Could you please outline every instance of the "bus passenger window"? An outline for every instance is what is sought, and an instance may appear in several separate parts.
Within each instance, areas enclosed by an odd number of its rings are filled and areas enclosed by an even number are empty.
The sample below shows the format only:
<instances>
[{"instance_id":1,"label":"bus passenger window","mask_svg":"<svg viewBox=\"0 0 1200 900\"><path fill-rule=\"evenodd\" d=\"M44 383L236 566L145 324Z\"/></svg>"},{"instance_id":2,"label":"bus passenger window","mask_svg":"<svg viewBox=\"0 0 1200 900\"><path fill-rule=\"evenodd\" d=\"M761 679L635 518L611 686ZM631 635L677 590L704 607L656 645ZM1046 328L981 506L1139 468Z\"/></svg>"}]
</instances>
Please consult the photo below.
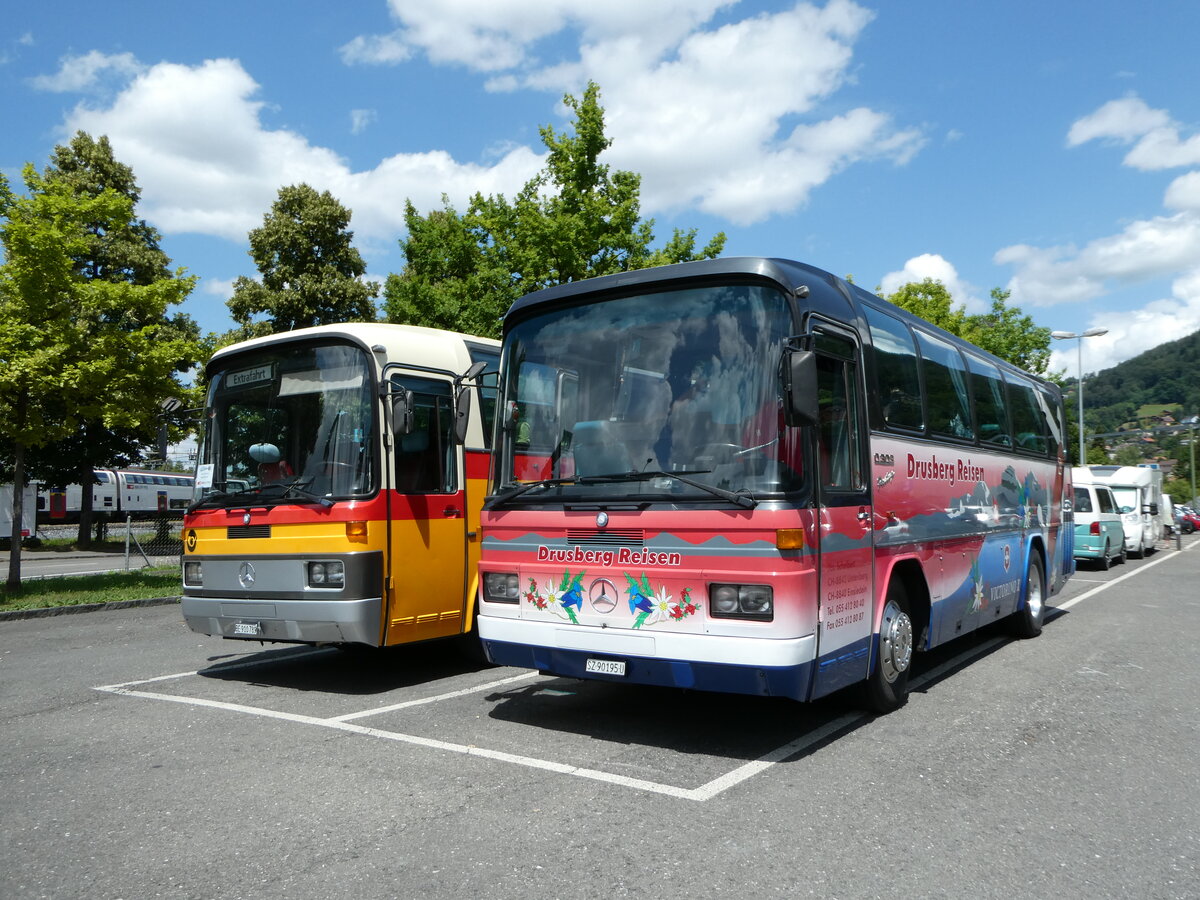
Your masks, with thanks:
<instances>
[{"instance_id":1,"label":"bus passenger window","mask_svg":"<svg viewBox=\"0 0 1200 900\"><path fill-rule=\"evenodd\" d=\"M971 373L971 382L980 442L1008 447L1012 446L1004 388L999 371L995 366L971 354L967 354L968 366Z\"/></svg>"},{"instance_id":2,"label":"bus passenger window","mask_svg":"<svg viewBox=\"0 0 1200 900\"><path fill-rule=\"evenodd\" d=\"M888 425L917 430L922 429L924 425L916 350L912 335L902 321L866 305L864 309L868 320L874 361L875 376L885 421Z\"/></svg>"}]
</instances>

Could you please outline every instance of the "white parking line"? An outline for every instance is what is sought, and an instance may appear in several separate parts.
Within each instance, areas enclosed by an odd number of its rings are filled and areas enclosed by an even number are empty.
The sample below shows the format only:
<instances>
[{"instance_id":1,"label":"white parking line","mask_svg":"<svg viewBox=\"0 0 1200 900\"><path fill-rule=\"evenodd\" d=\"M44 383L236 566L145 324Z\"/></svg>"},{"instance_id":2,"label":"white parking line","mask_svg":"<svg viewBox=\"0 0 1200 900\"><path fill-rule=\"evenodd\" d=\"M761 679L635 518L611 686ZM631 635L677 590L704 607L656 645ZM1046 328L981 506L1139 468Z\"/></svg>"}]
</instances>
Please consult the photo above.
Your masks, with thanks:
<instances>
[{"instance_id":1,"label":"white parking line","mask_svg":"<svg viewBox=\"0 0 1200 900\"><path fill-rule=\"evenodd\" d=\"M474 746L454 743L355 724L352 720L438 702L498 688L538 677L540 673L530 672L432 696L327 718L316 717L220 701L138 690L134 687L199 675L199 670L97 687L98 691L120 695L210 708L331 729L552 772L692 801L705 802L781 762L802 753L840 731L868 720L867 714L853 712L844 714L783 745L696 788L686 788ZM948 668L961 665L1003 643L1002 639L990 639L922 674L910 685L914 690L935 679ZM1054 608L1064 610L1173 557L1165 554L1161 559L1146 563L1115 579L1104 582ZM210 668L207 672L224 672L261 665L260 661L246 661ZM317 652L306 648L294 655ZM1194 543L1182 549L1192 550Z\"/></svg>"}]
</instances>

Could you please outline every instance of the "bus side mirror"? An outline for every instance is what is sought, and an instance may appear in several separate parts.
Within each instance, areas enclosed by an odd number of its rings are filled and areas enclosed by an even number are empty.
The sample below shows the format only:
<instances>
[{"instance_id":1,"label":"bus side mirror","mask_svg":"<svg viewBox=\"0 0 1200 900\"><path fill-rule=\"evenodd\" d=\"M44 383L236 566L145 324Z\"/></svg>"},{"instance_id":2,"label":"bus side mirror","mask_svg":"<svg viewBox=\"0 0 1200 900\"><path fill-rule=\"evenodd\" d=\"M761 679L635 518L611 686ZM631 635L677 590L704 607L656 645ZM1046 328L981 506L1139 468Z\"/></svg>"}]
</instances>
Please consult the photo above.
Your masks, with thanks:
<instances>
[{"instance_id":1,"label":"bus side mirror","mask_svg":"<svg viewBox=\"0 0 1200 900\"><path fill-rule=\"evenodd\" d=\"M818 399L816 358L812 351L806 350L790 349L785 352L783 363L785 423L790 426L812 426L818 422Z\"/></svg>"},{"instance_id":2,"label":"bus side mirror","mask_svg":"<svg viewBox=\"0 0 1200 900\"><path fill-rule=\"evenodd\" d=\"M392 428L393 434L399 436L411 433L414 425L414 396L411 390L398 388L391 394L392 416Z\"/></svg>"},{"instance_id":3,"label":"bus side mirror","mask_svg":"<svg viewBox=\"0 0 1200 900\"><path fill-rule=\"evenodd\" d=\"M465 443L467 428L470 415L472 393L470 389L464 388L459 391L455 409L454 437L457 444L461 445Z\"/></svg>"},{"instance_id":4,"label":"bus side mirror","mask_svg":"<svg viewBox=\"0 0 1200 900\"><path fill-rule=\"evenodd\" d=\"M1149 515L1153 517L1159 515L1159 508L1157 503L1149 503Z\"/></svg>"}]
</instances>

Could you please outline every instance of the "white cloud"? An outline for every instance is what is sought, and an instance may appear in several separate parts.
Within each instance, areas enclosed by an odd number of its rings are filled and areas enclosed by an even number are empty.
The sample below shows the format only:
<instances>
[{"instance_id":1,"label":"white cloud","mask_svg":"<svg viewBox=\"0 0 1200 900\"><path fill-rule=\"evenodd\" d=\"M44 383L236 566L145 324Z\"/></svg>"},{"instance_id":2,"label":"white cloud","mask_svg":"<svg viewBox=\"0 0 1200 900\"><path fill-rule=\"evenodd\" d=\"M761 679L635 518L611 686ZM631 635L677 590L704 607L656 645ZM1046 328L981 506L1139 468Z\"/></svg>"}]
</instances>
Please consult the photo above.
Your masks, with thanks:
<instances>
[{"instance_id":1,"label":"white cloud","mask_svg":"<svg viewBox=\"0 0 1200 900\"><path fill-rule=\"evenodd\" d=\"M60 62L60 68L55 74L38 76L31 79L32 85L37 89L52 92L83 92L92 90L105 83L106 78L123 79L139 73L143 69L132 53L109 55L94 51L82 55L64 57Z\"/></svg>"},{"instance_id":2,"label":"white cloud","mask_svg":"<svg viewBox=\"0 0 1200 900\"><path fill-rule=\"evenodd\" d=\"M1087 329L1099 327L1109 329L1107 334L1082 340L1083 368L1085 373L1101 371L1168 341L1183 337L1200 329L1200 267L1182 273L1171 285L1172 296L1154 301L1137 310L1099 312L1080 327ZM1050 364L1051 370L1066 370L1068 374L1075 375L1079 367L1079 349L1074 341L1055 341Z\"/></svg>"},{"instance_id":3,"label":"white cloud","mask_svg":"<svg viewBox=\"0 0 1200 900\"><path fill-rule=\"evenodd\" d=\"M954 302L964 305L968 313L977 314L990 310L990 301L979 296L973 286L961 278L954 265L940 255L927 253L909 259L901 270L889 273L881 279L880 290L885 295L892 293L909 282L920 282L926 279L932 279L940 282L947 288Z\"/></svg>"},{"instance_id":4,"label":"white cloud","mask_svg":"<svg viewBox=\"0 0 1200 900\"><path fill-rule=\"evenodd\" d=\"M735 5L737 0L608 0L604 4L585 0L540 0L536 4L523 0L390 0L390 11L400 27L388 35L359 36L341 48L345 62L398 64L419 52L436 64L457 64L481 73L542 66L536 54L540 41L568 30L578 33L584 44L632 35L651 45L667 48L723 7Z\"/></svg>"},{"instance_id":5,"label":"white cloud","mask_svg":"<svg viewBox=\"0 0 1200 900\"><path fill-rule=\"evenodd\" d=\"M1134 94L1118 100L1110 101L1091 114L1076 121L1069 130L1067 143L1071 148L1094 139L1104 139L1134 145L1124 159L1125 165L1144 170L1156 170L1183 166L1200 165L1200 135L1195 135L1185 140L1180 138L1180 126L1174 122L1166 111L1153 109Z\"/></svg>"},{"instance_id":6,"label":"white cloud","mask_svg":"<svg viewBox=\"0 0 1200 900\"><path fill-rule=\"evenodd\" d=\"M1070 246L1042 248L1020 245L1003 248L995 254L994 261L1000 265L1015 265L1017 270L1007 286L1015 304L1041 306L1084 301L1103 295L1112 283L1131 284L1169 276L1200 263L1200 216L1189 211L1174 215L1136 221L1117 234L1093 240L1080 249Z\"/></svg>"},{"instance_id":7,"label":"white cloud","mask_svg":"<svg viewBox=\"0 0 1200 900\"><path fill-rule=\"evenodd\" d=\"M611 0L605 4L568 0L551 0L533 5L522 0L392 0L391 11L402 27L387 38L442 63L451 62L489 74L488 89L495 91L525 88L578 94L588 79L602 85L607 133L615 142L605 158L610 164L642 174L642 208L652 212L695 207L742 225L801 207L812 190L854 162L880 158L904 165L925 142L917 130L895 128L888 116L862 107L822 119L814 115L820 105L850 79L853 44L873 14L849 0L831 0L822 7L800 2L782 11L750 17L718 27L704 27L720 8L736 4L717 0ZM549 38L569 31L580 35L578 58L543 61L537 54ZM343 49L347 59L365 60L357 44Z\"/></svg>"},{"instance_id":8,"label":"white cloud","mask_svg":"<svg viewBox=\"0 0 1200 900\"><path fill-rule=\"evenodd\" d=\"M377 120L378 116L376 110L372 109L356 109L351 111L351 132L356 135L364 132L368 126Z\"/></svg>"},{"instance_id":9,"label":"white cloud","mask_svg":"<svg viewBox=\"0 0 1200 900\"><path fill-rule=\"evenodd\" d=\"M262 123L259 87L236 60L211 60L195 67L162 63L133 80L109 107L79 105L68 117L64 131L109 135L117 157L135 170L143 192L141 212L165 233L200 232L243 242L249 229L257 227L282 186L302 182L330 192L353 211L352 229L365 241L392 241L403 231L404 200L410 197L419 209L439 207L443 192L462 205L473 191L515 193L541 166L541 158L525 147L510 148L491 165L460 163L443 151L392 156L370 170L355 172L332 150L311 145L303 136L284 129L271 130Z\"/></svg>"},{"instance_id":10,"label":"white cloud","mask_svg":"<svg viewBox=\"0 0 1200 900\"><path fill-rule=\"evenodd\" d=\"M1176 178L1165 191L1164 205L1175 213L1130 222L1119 233L1094 239L1081 248L1073 246L1036 247L1018 244L1000 249L993 258L997 264L1016 267L1008 286L1017 305L1043 306L1096 299L1116 285L1130 285L1158 279L1173 278L1200 265L1200 172L1193 171ZM1153 109L1134 94L1105 104L1091 114L1072 123L1066 143L1072 148L1092 140L1106 140L1132 146L1122 164L1145 171L1200 164L1200 135L1182 141L1178 127L1167 111Z\"/></svg>"},{"instance_id":11,"label":"white cloud","mask_svg":"<svg viewBox=\"0 0 1200 900\"><path fill-rule=\"evenodd\" d=\"M1193 171L1177 178L1168 187L1164 197L1164 205L1173 209L1185 210L1200 213L1200 171Z\"/></svg>"}]
</instances>

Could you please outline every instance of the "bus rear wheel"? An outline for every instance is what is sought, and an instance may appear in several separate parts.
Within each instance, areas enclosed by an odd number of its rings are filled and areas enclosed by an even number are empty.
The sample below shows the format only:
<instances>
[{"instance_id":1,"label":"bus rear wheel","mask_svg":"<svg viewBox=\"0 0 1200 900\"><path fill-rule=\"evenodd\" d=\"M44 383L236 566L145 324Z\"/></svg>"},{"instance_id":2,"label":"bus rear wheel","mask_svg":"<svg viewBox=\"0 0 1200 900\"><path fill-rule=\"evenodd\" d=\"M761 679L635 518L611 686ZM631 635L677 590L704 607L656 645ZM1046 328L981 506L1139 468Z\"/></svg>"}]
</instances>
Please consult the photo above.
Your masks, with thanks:
<instances>
[{"instance_id":1,"label":"bus rear wheel","mask_svg":"<svg viewBox=\"0 0 1200 900\"><path fill-rule=\"evenodd\" d=\"M907 594L901 581L893 580L889 585L877 641L877 650L874 668L862 688L863 705L875 713L888 713L904 705L908 698L908 680L913 650L913 627Z\"/></svg>"},{"instance_id":2,"label":"bus rear wheel","mask_svg":"<svg viewBox=\"0 0 1200 900\"><path fill-rule=\"evenodd\" d=\"M1036 637L1041 633L1044 619L1045 607L1045 577L1040 554L1031 551L1028 568L1026 599L1022 607L1013 614L1013 631L1019 637L1024 639Z\"/></svg>"}]
</instances>

